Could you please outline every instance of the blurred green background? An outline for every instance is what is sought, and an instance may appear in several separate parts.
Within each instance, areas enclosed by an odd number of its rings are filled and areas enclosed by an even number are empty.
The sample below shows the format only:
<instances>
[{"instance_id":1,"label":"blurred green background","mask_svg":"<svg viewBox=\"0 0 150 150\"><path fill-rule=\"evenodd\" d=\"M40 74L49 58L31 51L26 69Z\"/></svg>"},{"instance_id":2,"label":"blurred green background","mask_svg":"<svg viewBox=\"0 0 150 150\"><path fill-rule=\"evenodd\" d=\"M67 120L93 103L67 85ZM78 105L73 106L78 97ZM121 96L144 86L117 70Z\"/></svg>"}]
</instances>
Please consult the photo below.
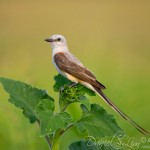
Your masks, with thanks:
<instances>
[{"instance_id":1,"label":"blurred green background","mask_svg":"<svg viewBox=\"0 0 150 150\"><path fill-rule=\"evenodd\" d=\"M51 49L48 43L43 40L53 34L58 33L64 35L67 39L70 50L75 55L95 74L98 80L104 84L107 88L105 92L118 106L138 123L145 128L150 131L150 120L148 116L150 112L150 39L150 1L146 0L121 1L87 0L80 1L78 0L74 1L66 0L58 1L44 0L0 0L0 76L22 81L31 84L36 87L48 90L50 95L56 99L59 97L52 89L54 82L53 78L57 73L51 62ZM11 104L7 101L8 96L0 84L0 149L5 150L26 150L24 149L35 150L48 149L47 144L43 138L39 137L39 129L37 124L30 124L28 120L22 115L22 111ZM114 114L119 124L124 130L129 137L141 137L142 135L120 117L97 96L90 98L91 102L99 103L106 108L109 113ZM64 137L61 141L61 150L66 150L72 139L77 137L76 133L72 132L64 135ZM75 119L80 114L79 105L72 105L69 112L76 113Z\"/></svg>"}]
</instances>

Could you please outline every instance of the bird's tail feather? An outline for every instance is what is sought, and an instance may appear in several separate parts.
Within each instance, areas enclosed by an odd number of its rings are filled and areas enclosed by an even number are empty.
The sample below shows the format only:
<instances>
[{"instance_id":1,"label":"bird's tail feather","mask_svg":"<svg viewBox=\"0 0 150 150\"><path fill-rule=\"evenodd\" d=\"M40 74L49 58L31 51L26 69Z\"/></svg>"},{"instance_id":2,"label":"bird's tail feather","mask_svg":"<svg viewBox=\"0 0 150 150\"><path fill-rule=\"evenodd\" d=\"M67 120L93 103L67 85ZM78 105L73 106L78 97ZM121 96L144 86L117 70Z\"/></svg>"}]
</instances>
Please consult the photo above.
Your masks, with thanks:
<instances>
[{"instance_id":1,"label":"bird's tail feather","mask_svg":"<svg viewBox=\"0 0 150 150\"><path fill-rule=\"evenodd\" d=\"M109 105L122 117L127 121L132 124L135 128L143 134L145 135L149 135L149 132L144 129L136 123L123 112L107 97L102 91L102 90L98 88L93 86L93 87L96 91L98 94L99 95L102 97L105 102Z\"/></svg>"}]
</instances>

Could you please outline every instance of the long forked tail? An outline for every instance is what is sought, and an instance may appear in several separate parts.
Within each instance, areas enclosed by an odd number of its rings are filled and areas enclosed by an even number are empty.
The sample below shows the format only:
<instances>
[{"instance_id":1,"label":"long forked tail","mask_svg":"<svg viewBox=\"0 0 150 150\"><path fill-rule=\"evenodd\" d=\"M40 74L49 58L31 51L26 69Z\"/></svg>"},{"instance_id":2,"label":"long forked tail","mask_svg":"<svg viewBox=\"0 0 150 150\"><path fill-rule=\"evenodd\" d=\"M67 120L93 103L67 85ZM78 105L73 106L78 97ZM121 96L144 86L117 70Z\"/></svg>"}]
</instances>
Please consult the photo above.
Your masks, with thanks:
<instances>
[{"instance_id":1,"label":"long forked tail","mask_svg":"<svg viewBox=\"0 0 150 150\"><path fill-rule=\"evenodd\" d=\"M96 91L98 94L99 95L102 97L105 102L109 105L122 117L127 121L132 124L135 128L143 134L146 135L150 135L149 132L144 129L136 123L123 112L107 97L102 91L102 90L98 88L93 86L93 87Z\"/></svg>"}]
</instances>

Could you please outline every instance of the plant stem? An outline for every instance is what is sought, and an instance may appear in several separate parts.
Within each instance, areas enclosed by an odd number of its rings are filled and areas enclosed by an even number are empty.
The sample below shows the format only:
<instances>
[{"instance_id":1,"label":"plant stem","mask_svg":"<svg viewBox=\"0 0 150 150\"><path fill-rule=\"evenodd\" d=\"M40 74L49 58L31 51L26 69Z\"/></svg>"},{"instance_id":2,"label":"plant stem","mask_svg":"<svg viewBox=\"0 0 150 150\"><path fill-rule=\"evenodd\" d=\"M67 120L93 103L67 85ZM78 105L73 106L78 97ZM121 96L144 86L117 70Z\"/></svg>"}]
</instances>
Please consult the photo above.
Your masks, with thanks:
<instances>
[{"instance_id":1,"label":"plant stem","mask_svg":"<svg viewBox=\"0 0 150 150\"><path fill-rule=\"evenodd\" d=\"M62 134L62 130L60 130L56 131L56 133L54 135L53 139L52 150L59 150L59 146L61 134Z\"/></svg>"},{"instance_id":2,"label":"plant stem","mask_svg":"<svg viewBox=\"0 0 150 150\"><path fill-rule=\"evenodd\" d=\"M60 112L64 112L67 108L69 105L69 103L65 105L60 111Z\"/></svg>"},{"instance_id":3,"label":"plant stem","mask_svg":"<svg viewBox=\"0 0 150 150\"><path fill-rule=\"evenodd\" d=\"M61 135L71 128L74 127L74 124L70 124L66 129L62 131Z\"/></svg>"}]
</instances>

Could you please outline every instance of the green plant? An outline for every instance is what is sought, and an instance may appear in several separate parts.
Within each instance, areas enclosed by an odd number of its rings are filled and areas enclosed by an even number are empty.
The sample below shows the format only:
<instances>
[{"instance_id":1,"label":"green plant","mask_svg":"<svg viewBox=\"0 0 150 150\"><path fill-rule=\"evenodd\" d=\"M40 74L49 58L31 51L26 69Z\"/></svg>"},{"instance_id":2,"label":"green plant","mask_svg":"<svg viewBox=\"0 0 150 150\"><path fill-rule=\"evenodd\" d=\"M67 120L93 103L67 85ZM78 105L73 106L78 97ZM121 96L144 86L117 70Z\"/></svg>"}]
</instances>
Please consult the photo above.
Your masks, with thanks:
<instances>
[{"instance_id":1,"label":"green plant","mask_svg":"<svg viewBox=\"0 0 150 150\"><path fill-rule=\"evenodd\" d=\"M55 83L53 87L55 92L59 92L59 111L55 112L54 110L55 108L54 99L50 96L48 94L45 90L38 89L31 86L22 82L4 78L0 78L0 82L1 82L6 92L8 92L10 96L9 101L17 107L23 109L23 114L29 119L30 123L38 122L40 129L40 135L44 137L49 145L49 149L55 150L59 150L59 146L60 140L64 133L65 133L69 130L72 130L74 126L77 128L76 132L86 137L91 136L95 138L96 140L100 138L109 137L113 136L117 132L122 130L118 125L115 120L113 116L108 114L104 108L97 104L91 104L88 99L86 95L95 96L94 92L79 84L74 86L70 86L71 83L72 82L60 75L54 77ZM68 113L66 109L68 108L71 103L80 103L80 107L82 111L82 116L78 120L74 120L72 116ZM79 148L80 149L94 149L95 145L88 147L86 143L88 141L85 139L79 142L73 141L76 143L72 143L70 147L71 150ZM108 147L112 150L113 148ZM93 140L89 142L94 142ZM104 144L103 147L104 149Z\"/></svg>"}]
</instances>

